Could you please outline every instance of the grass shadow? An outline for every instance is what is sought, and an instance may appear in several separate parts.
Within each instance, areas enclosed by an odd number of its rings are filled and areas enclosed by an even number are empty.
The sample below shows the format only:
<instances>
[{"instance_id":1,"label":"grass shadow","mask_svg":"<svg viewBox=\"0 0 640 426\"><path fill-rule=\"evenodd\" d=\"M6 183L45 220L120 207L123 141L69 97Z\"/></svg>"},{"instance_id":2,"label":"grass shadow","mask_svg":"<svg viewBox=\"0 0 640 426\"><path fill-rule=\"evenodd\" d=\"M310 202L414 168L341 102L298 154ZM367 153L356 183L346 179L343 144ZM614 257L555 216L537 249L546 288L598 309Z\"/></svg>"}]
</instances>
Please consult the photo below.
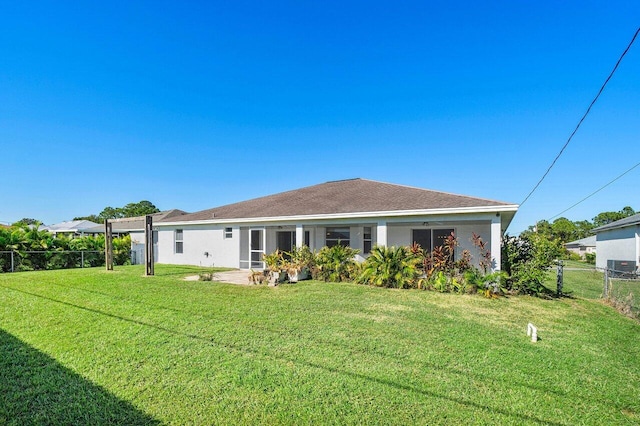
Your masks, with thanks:
<instances>
[{"instance_id":1,"label":"grass shadow","mask_svg":"<svg viewBox=\"0 0 640 426\"><path fill-rule=\"evenodd\" d=\"M54 359L21 341L0 328L0 416L0 424L7 425L49 424L82 424L105 425L121 424L134 425L159 425L159 421L139 410L129 403L118 398L98 385L94 384L60 364Z\"/></svg>"}]
</instances>

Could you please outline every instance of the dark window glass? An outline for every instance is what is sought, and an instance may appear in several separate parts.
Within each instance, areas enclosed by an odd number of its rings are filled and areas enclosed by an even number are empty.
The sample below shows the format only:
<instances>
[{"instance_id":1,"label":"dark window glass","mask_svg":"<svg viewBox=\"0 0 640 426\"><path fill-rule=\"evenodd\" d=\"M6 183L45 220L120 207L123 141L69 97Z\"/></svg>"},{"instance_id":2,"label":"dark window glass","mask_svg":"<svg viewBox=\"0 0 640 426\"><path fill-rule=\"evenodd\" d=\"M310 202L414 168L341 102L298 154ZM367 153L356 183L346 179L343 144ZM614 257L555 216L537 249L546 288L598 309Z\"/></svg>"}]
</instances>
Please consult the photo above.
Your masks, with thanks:
<instances>
[{"instance_id":1,"label":"dark window glass","mask_svg":"<svg viewBox=\"0 0 640 426\"><path fill-rule=\"evenodd\" d=\"M432 248L431 243L431 229L414 229L413 232L413 243L419 244L422 249L426 251L431 251Z\"/></svg>"},{"instance_id":2,"label":"dark window glass","mask_svg":"<svg viewBox=\"0 0 640 426\"><path fill-rule=\"evenodd\" d=\"M176 229L175 234L175 253L178 254L182 254L183 252L183 230L179 229Z\"/></svg>"},{"instance_id":3,"label":"dark window glass","mask_svg":"<svg viewBox=\"0 0 640 426\"><path fill-rule=\"evenodd\" d=\"M443 246L445 240L455 231L452 229L434 229L433 232L433 245L434 247L439 246Z\"/></svg>"}]
</instances>

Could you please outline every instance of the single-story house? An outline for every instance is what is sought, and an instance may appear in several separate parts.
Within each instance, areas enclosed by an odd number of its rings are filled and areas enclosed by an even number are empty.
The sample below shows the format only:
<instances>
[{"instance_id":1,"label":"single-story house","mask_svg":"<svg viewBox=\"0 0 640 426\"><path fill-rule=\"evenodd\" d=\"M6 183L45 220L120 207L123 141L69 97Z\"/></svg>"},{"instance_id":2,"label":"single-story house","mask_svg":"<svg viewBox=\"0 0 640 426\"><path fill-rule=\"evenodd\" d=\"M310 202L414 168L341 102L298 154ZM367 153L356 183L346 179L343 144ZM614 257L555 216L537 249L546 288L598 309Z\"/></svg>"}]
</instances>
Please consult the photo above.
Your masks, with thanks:
<instances>
[{"instance_id":1,"label":"single-story house","mask_svg":"<svg viewBox=\"0 0 640 426\"><path fill-rule=\"evenodd\" d=\"M597 268L607 268L607 265L614 261L631 262L637 266L640 262L640 213L596 228L592 232L596 233L596 252L597 250L596 265Z\"/></svg>"},{"instance_id":2,"label":"single-story house","mask_svg":"<svg viewBox=\"0 0 640 426\"><path fill-rule=\"evenodd\" d=\"M59 235L74 236L78 236L91 235L95 233L91 231L91 228L95 228L98 224L94 222L87 220L74 220L72 221L67 221L47 226L43 226L41 229L49 231L51 233L55 236Z\"/></svg>"},{"instance_id":3,"label":"single-story house","mask_svg":"<svg viewBox=\"0 0 640 426\"><path fill-rule=\"evenodd\" d=\"M477 261L477 250L470 240L474 233L480 235L489 247L494 260L494 269L500 269L500 250L501 238L519 207L515 204L357 178L347 180L333 181L170 218L154 220L155 261L159 263L263 269L262 256L278 249L288 252L294 246L306 245L313 250L337 244L348 245L360 251L359 260L363 260L374 246L391 246L410 245L415 242L430 250L453 232L459 241L456 257L468 248ZM144 242L143 234L135 235L132 231L131 238Z\"/></svg>"},{"instance_id":4,"label":"single-story house","mask_svg":"<svg viewBox=\"0 0 640 426\"><path fill-rule=\"evenodd\" d=\"M570 252L577 254L584 259L586 254L596 252L596 236L595 235L573 241L565 244L565 248Z\"/></svg>"}]
</instances>

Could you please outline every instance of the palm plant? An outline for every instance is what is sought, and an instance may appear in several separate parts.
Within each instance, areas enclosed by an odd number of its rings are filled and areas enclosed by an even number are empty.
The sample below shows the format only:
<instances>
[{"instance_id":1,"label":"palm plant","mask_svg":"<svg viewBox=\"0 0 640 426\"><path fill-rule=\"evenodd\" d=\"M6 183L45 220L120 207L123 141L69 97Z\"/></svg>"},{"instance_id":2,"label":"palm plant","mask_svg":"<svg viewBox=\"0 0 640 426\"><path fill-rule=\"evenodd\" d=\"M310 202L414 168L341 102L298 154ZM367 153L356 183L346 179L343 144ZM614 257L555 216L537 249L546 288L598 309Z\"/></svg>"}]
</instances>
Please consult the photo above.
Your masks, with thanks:
<instances>
[{"instance_id":1,"label":"palm plant","mask_svg":"<svg viewBox=\"0 0 640 426\"><path fill-rule=\"evenodd\" d=\"M360 283L383 287L404 288L416 287L421 274L420 265L422 261L419 255L415 252L406 247L390 247L378 246L373 248L369 256L364 263L361 273L357 280Z\"/></svg>"},{"instance_id":2,"label":"palm plant","mask_svg":"<svg viewBox=\"0 0 640 426\"><path fill-rule=\"evenodd\" d=\"M349 280L352 276L353 272L357 269L354 259L359 250L338 244L331 247L324 246L318 253L315 258L314 278L326 281L340 282Z\"/></svg>"}]
</instances>

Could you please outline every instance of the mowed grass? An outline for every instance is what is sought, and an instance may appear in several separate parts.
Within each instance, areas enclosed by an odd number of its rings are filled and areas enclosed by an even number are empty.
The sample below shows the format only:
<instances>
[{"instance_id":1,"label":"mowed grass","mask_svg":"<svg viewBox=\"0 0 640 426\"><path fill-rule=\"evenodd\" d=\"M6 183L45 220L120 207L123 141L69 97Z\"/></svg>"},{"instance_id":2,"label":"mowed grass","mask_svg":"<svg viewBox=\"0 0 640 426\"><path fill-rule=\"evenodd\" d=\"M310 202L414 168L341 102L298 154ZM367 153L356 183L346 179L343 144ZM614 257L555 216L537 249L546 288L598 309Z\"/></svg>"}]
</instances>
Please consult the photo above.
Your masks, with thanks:
<instances>
[{"instance_id":1,"label":"mowed grass","mask_svg":"<svg viewBox=\"0 0 640 426\"><path fill-rule=\"evenodd\" d=\"M93 269L4 274L0 278L0 424L468 424L640 424L640 324L597 301L578 298L552 300L518 297L490 300L478 297L306 281L277 288L183 281L182 276L195 273L193 268L157 265L155 277L142 277L143 269L136 266L116 268L115 272ZM527 322L536 324L541 340L533 344L526 335Z\"/></svg>"}]
</instances>

